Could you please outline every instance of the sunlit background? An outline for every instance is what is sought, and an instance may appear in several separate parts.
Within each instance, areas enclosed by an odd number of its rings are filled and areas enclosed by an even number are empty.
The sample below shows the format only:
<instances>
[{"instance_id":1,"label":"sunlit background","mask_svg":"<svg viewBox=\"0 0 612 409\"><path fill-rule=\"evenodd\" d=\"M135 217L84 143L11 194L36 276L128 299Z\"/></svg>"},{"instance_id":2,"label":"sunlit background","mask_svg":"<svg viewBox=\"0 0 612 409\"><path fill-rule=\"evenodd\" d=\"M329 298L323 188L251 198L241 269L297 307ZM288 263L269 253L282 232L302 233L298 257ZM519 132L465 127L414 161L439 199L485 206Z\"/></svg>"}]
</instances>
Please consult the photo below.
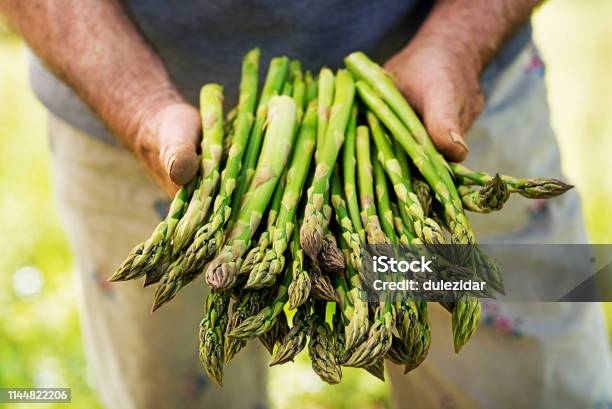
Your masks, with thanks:
<instances>
[{"instance_id":1,"label":"sunlit background","mask_svg":"<svg viewBox=\"0 0 612 409\"><path fill-rule=\"evenodd\" d=\"M45 113L28 88L22 42L0 24L0 344L0 386L64 386L72 388L72 400L80 408L100 408L95 393L89 386L80 336L71 275L71 257L53 205L48 166L48 145L45 132ZM545 4L535 15L535 36L547 65L547 79L554 126L558 134L566 173L583 196L585 214L592 240L599 243L612 243L612 218L608 216L612 203L612 178L609 168L612 149L612 116L609 111L612 106L612 2L605 0L554 0ZM272 370L270 392L274 408L350 408L369 409L390 407L388 386L361 372L347 369L341 385L332 387L322 384L310 369L304 355L297 362ZM612 306L607 306L609 320L612 328Z\"/></svg>"}]
</instances>

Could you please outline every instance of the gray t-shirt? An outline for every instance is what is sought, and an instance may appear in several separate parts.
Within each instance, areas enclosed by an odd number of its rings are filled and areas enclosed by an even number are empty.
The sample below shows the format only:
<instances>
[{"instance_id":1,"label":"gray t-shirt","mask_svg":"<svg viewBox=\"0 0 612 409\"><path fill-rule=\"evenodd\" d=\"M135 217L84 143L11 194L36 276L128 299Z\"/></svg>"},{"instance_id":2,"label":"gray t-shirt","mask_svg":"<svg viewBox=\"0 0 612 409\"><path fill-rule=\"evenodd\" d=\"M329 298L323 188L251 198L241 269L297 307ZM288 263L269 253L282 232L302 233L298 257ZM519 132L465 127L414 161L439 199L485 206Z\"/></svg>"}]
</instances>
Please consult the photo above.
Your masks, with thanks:
<instances>
[{"instance_id":1,"label":"gray t-shirt","mask_svg":"<svg viewBox=\"0 0 612 409\"><path fill-rule=\"evenodd\" d=\"M262 49L262 77L265 73L269 59L274 56L284 55L301 60L305 68L316 71L324 65L334 68L341 66L343 57L354 50L361 50L377 61L383 62L406 44L421 24L433 4L432 0L336 0L316 1L296 0L292 1L274 0L124 0L123 2L133 21L162 59L171 77L188 101L196 104L200 87L209 81L224 84L226 105L230 107L236 104L242 55L255 46ZM40 60L32 55L30 61L30 78L34 92L51 112L84 131L110 143L116 142L101 121L76 95L70 88L51 74ZM530 38L531 30L528 24L507 44L498 57L497 69L513 58Z\"/></svg>"}]
</instances>

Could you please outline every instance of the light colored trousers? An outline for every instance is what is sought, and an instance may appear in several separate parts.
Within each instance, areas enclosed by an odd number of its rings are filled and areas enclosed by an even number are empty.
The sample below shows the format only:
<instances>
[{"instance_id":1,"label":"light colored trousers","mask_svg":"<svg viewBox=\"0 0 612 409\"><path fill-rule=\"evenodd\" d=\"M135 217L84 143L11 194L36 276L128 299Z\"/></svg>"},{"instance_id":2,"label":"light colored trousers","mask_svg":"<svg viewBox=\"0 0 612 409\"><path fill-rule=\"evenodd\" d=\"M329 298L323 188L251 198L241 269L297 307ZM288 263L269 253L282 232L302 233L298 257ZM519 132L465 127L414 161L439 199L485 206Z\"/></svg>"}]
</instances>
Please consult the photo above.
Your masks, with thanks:
<instances>
[{"instance_id":1,"label":"light colored trousers","mask_svg":"<svg viewBox=\"0 0 612 409\"><path fill-rule=\"evenodd\" d=\"M224 389L216 387L203 373L197 354L198 324L202 317L205 288L199 279L182 291L174 300L153 314L149 314L154 288L141 289L141 282L111 284L106 281L134 245L148 236L167 209L168 200L126 150L103 143L52 116L48 119L57 203L74 253L81 323L87 357L102 403L109 409L203 408L264 409L268 407L266 392L266 354L254 341L226 369ZM612 371L602 309L599 304L512 303L484 305L481 327L458 356L453 354L449 315L432 303L431 311L433 343L425 364L407 375L391 364L389 368L398 408L448 409L453 408L543 408L565 409L610 407L612 400ZM530 45L487 87L487 107L467 137L471 150L468 165L478 169L525 176L561 177L559 154L549 119L542 64L534 47ZM577 194L572 192L546 203L513 197L502 211L484 216L469 214L479 237L488 241L527 243L575 243L587 241Z\"/></svg>"}]
</instances>

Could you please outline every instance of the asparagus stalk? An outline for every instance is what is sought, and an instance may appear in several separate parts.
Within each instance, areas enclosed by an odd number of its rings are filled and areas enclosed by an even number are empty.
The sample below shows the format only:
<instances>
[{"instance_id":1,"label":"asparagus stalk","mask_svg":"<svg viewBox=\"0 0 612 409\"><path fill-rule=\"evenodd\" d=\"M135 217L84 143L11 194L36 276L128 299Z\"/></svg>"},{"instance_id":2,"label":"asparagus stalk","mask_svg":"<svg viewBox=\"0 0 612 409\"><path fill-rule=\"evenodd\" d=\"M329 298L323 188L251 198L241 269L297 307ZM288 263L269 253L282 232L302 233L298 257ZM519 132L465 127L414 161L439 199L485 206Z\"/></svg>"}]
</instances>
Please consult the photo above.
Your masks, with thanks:
<instances>
[{"instance_id":1,"label":"asparagus stalk","mask_svg":"<svg viewBox=\"0 0 612 409\"><path fill-rule=\"evenodd\" d=\"M293 318L293 326L284 338L279 344L270 366L273 366L286 363L293 360L305 347L307 343L308 336L311 330L312 325L310 321L310 305L302 305L297 310Z\"/></svg>"},{"instance_id":2,"label":"asparagus stalk","mask_svg":"<svg viewBox=\"0 0 612 409\"><path fill-rule=\"evenodd\" d=\"M418 324L420 329L416 332L414 334L409 345L408 356L408 360L405 364L405 374L419 366L423 362L427 355L431 342L431 332L430 323L428 318L427 303L423 301L416 302L418 309Z\"/></svg>"},{"instance_id":3,"label":"asparagus stalk","mask_svg":"<svg viewBox=\"0 0 612 409\"><path fill-rule=\"evenodd\" d=\"M205 371L219 386L222 386L223 374L224 352L224 331L227 324L227 312L229 301L229 295L225 292L222 293L210 292L207 297L205 309L205 315L200 325L199 335L200 339L199 356Z\"/></svg>"},{"instance_id":4,"label":"asparagus stalk","mask_svg":"<svg viewBox=\"0 0 612 409\"><path fill-rule=\"evenodd\" d=\"M361 293L362 289L362 285L359 271L355 269L351 263L347 262L348 293L348 298L354 307L351 316L347 317L349 321L345 328L345 352L351 351L357 345L361 343L366 336L369 328L368 303L362 299ZM348 260L348 243L343 239L340 244L341 248L347 255Z\"/></svg>"},{"instance_id":5,"label":"asparagus stalk","mask_svg":"<svg viewBox=\"0 0 612 409\"><path fill-rule=\"evenodd\" d=\"M306 103L309 103L317 97L318 93L318 83L314 79L312 75L311 71L307 70L304 76L304 81L306 89Z\"/></svg>"},{"instance_id":6,"label":"asparagus stalk","mask_svg":"<svg viewBox=\"0 0 612 409\"><path fill-rule=\"evenodd\" d=\"M418 341L422 330L419 320L419 310L416 303L410 299L406 301L400 301L396 302L396 323L397 333L393 337L392 345L387 354L388 358L398 365L405 365L412 360L411 350Z\"/></svg>"},{"instance_id":7,"label":"asparagus stalk","mask_svg":"<svg viewBox=\"0 0 612 409\"><path fill-rule=\"evenodd\" d=\"M369 331L367 339L356 347L349 358L343 363L345 366L360 367L368 367L376 364L378 360L384 357L391 346L392 340L393 317L392 304L387 302L377 309L377 317Z\"/></svg>"},{"instance_id":8,"label":"asparagus stalk","mask_svg":"<svg viewBox=\"0 0 612 409\"><path fill-rule=\"evenodd\" d=\"M558 196L573 188L573 186L556 179L542 178L533 178L523 179L505 175L500 175L501 179L504 183L510 193L517 193L526 198L533 199L546 199ZM477 172L470 169L463 165L454 163L450 165L453 173L459 184L466 185L475 185L484 186L492 182L495 177L483 172Z\"/></svg>"},{"instance_id":9,"label":"asparagus stalk","mask_svg":"<svg viewBox=\"0 0 612 409\"><path fill-rule=\"evenodd\" d=\"M422 148L431 161L433 167L448 191L450 198L459 209L461 204L446 161L436 149L424 126L394 83L392 78L378 65L361 52L354 52L345 58L346 65L358 78L367 82L382 98L391 108Z\"/></svg>"},{"instance_id":10,"label":"asparagus stalk","mask_svg":"<svg viewBox=\"0 0 612 409\"><path fill-rule=\"evenodd\" d=\"M241 165L241 176L238 180L238 184L234 192L232 202L236 204L232 209L231 221L235 222L238 216L243 197L250 185L253 178L264 134L264 125L268 116L268 104L273 96L280 93L288 73L288 69L289 61L287 57L276 57L271 60L262 91L257 107L255 119Z\"/></svg>"},{"instance_id":11,"label":"asparagus stalk","mask_svg":"<svg viewBox=\"0 0 612 409\"><path fill-rule=\"evenodd\" d=\"M316 100L309 104L304 121L300 129L290 166L287 172L287 182L282 197L278 219L271 231L272 241L265 251L265 255L260 263L252 270L247 283L247 288L260 288L271 284L284 268L285 262L284 254L295 227L294 222L295 215L302 196L303 189L311 162L312 154L315 148L316 136L315 132L316 120Z\"/></svg>"},{"instance_id":12,"label":"asparagus stalk","mask_svg":"<svg viewBox=\"0 0 612 409\"><path fill-rule=\"evenodd\" d=\"M191 282L195 277L201 273L201 269L196 269L190 268L189 253L183 254L176 260L172 264L169 269L169 273L164 275L156 292L153 310L154 311L173 298L183 287ZM240 267L240 272L248 266L253 264L259 254L263 258L264 251L256 252L260 248L265 249L269 243L270 235L268 230L261 235L257 246L249 253ZM273 225L280 206L280 200L282 192L282 180L277 185L272 199L270 208L268 212L268 224Z\"/></svg>"},{"instance_id":13,"label":"asparagus stalk","mask_svg":"<svg viewBox=\"0 0 612 409\"><path fill-rule=\"evenodd\" d=\"M214 201L213 212L208 222L198 230L192 243L187 250L186 269L200 271L221 245L224 231L232 212L231 201L241 167L241 163L249 137L254 119L253 115L256 101L260 54L260 50L256 48L248 52L243 59L240 89L240 94L234 133L225 166L221 176L220 190Z\"/></svg>"},{"instance_id":14,"label":"asparagus stalk","mask_svg":"<svg viewBox=\"0 0 612 409\"><path fill-rule=\"evenodd\" d=\"M473 260L471 264L474 268L476 275L486 282L488 287L502 294L505 294L503 278L502 272L499 266L484 250L479 247L476 247L473 253Z\"/></svg>"},{"instance_id":15,"label":"asparagus stalk","mask_svg":"<svg viewBox=\"0 0 612 409\"><path fill-rule=\"evenodd\" d=\"M247 339L260 336L270 330L275 324L278 316L283 312L283 308L288 300L288 286L292 277L291 269L287 269L283 281L279 287L272 303L264 308L255 315L246 319L228 334L230 337L240 339Z\"/></svg>"},{"instance_id":16,"label":"asparagus stalk","mask_svg":"<svg viewBox=\"0 0 612 409\"><path fill-rule=\"evenodd\" d=\"M202 176L200 184L194 192L185 214L176 227L173 237L172 253L176 255L189 244L201 224L205 219L212 201L213 193L217 186L219 179L219 168L222 154L223 136L223 88L217 84L207 84L201 89L200 98L203 138L201 143L202 153L201 168Z\"/></svg>"},{"instance_id":17,"label":"asparagus stalk","mask_svg":"<svg viewBox=\"0 0 612 409\"><path fill-rule=\"evenodd\" d=\"M367 126L358 126L356 133L356 148L359 194L361 209L361 216L362 222L365 227L366 237L369 244L385 244L390 242L382 230L375 203L375 196L373 182L373 176L371 159L370 136Z\"/></svg>"},{"instance_id":18,"label":"asparagus stalk","mask_svg":"<svg viewBox=\"0 0 612 409\"><path fill-rule=\"evenodd\" d=\"M478 299L464 295L459 301L455 303L452 313L452 319L453 341L455 351L457 354L477 329L480 317L481 305Z\"/></svg>"},{"instance_id":19,"label":"asparagus stalk","mask_svg":"<svg viewBox=\"0 0 612 409\"><path fill-rule=\"evenodd\" d=\"M291 82L285 82L281 91L281 95L286 96L292 96L293 91L293 87Z\"/></svg>"},{"instance_id":20,"label":"asparagus stalk","mask_svg":"<svg viewBox=\"0 0 612 409\"><path fill-rule=\"evenodd\" d=\"M226 329L225 334L229 334L243 322L248 318L255 315L264 307L267 297L268 291L243 291L239 299L234 304L232 313L229 318ZM235 357L240 350L246 346L247 340L239 339L224 336L224 354L225 362L228 363Z\"/></svg>"},{"instance_id":21,"label":"asparagus stalk","mask_svg":"<svg viewBox=\"0 0 612 409\"><path fill-rule=\"evenodd\" d=\"M379 358L375 363L369 366L364 367L364 369L377 378L383 382L385 382L384 365L384 358Z\"/></svg>"},{"instance_id":22,"label":"asparagus stalk","mask_svg":"<svg viewBox=\"0 0 612 409\"><path fill-rule=\"evenodd\" d=\"M336 90L328 127L327 128L323 146L316 158L317 164L312 185L308 191L308 197L303 224L300 233L300 242L303 249L311 258L315 259L320 251L323 237L325 216L323 210L328 183L344 139L345 130L349 120L355 92L354 82L349 73L341 69L336 76Z\"/></svg>"},{"instance_id":23,"label":"asparagus stalk","mask_svg":"<svg viewBox=\"0 0 612 409\"><path fill-rule=\"evenodd\" d=\"M395 203L391 203L391 209L393 214L394 226L397 233L398 243L404 246L408 246L414 242L414 244L421 244L420 240L405 226L399 211L398 205Z\"/></svg>"},{"instance_id":24,"label":"asparagus stalk","mask_svg":"<svg viewBox=\"0 0 612 409\"><path fill-rule=\"evenodd\" d=\"M275 189L268 214L267 223L267 229L261 234L257 244L247 254L240 268L240 273L245 274L251 273L254 269L256 270L258 265L263 259L272 237L272 231L276 222L280 209L283 195L284 187L283 179L286 177L282 177L280 183L278 183Z\"/></svg>"},{"instance_id":25,"label":"asparagus stalk","mask_svg":"<svg viewBox=\"0 0 612 409\"><path fill-rule=\"evenodd\" d=\"M376 202L378 210L381 227L385 235L390 239L392 244L396 245L398 242L394 226L394 222L393 213L391 209L391 201L384 169L378 159L375 151L373 151L372 158L376 196Z\"/></svg>"},{"instance_id":26,"label":"asparagus stalk","mask_svg":"<svg viewBox=\"0 0 612 409\"><path fill-rule=\"evenodd\" d=\"M420 179L413 178L412 183L416 195L426 216L431 215L432 211L432 198L433 200L431 189L428 184Z\"/></svg>"},{"instance_id":27,"label":"asparagus stalk","mask_svg":"<svg viewBox=\"0 0 612 409\"><path fill-rule=\"evenodd\" d=\"M422 147L414 139L408 130L385 103L376 94L365 81L357 81L357 87L360 97L381 122L386 126L408 154L417 168L433 189L437 200L445 207L445 214L449 222L449 226L453 243L460 244L474 244L475 240L473 232L463 212L460 200L454 200L451 191L438 174L430 159ZM372 123L371 117L375 119L373 115L368 115L368 121ZM381 138L375 138L378 147ZM383 152L382 146L378 148Z\"/></svg>"},{"instance_id":28,"label":"asparagus stalk","mask_svg":"<svg viewBox=\"0 0 612 409\"><path fill-rule=\"evenodd\" d=\"M226 244L221 251L208 265L205 273L206 281L212 288L221 289L233 286L244 255L250 247L252 234L256 231L288 159L293 143L296 114L295 102L291 98L284 96L271 97L268 115L268 126L264 142L252 183L244 198L243 204Z\"/></svg>"},{"instance_id":29,"label":"asparagus stalk","mask_svg":"<svg viewBox=\"0 0 612 409\"><path fill-rule=\"evenodd\" d=\"M276 318L275 322L272 328L268 331L258 337L258 339L260 342L266 349L271 356L273 354L274 348L277 343L281 343L289 333L290 329L288 325L288 320L286 314L283 309Z\"/></svg>"},{"instance_id":30,"label":"asparagus stalk","mask_svg":"<svg viewBox=\"0 0 612 409\"><path fill-rule=\"evenodd\" d=\"M408 192L412 192L416 194L412 181L412 173L410 163L406 153L396 139L389 138L389 137L385 132L386 141L390 140L393 147L394 153L396 156L400 167L402 171L402 181ZM413 234L416 234L409 214L406 210L404 206L400 206L400 216L405 220L406 226ZM423 213L427 215L424 208L423 209Z\"/></svg>"},{"instance_id":31,"label":"asparagus stalk","mask_svg":"<svg viewBox=\"0 0 612 409\"><path fill-rule=\"evenodd\" d=\"M497 173L492 180L479 190L475 190L467 186L460 186L458 189L464 208L475 212L486 213L493 211L501 210L501 209L509 197L508 188Z\"/></svg>"},{"instance_id":32,"label":"asparagus stalk","mask_svg":"<svg viewBox=\"0 0 612 409\"><path fill-rule=\"evenodd\" d=\"M317 128L316 149L317 155L323 147L330 116L330 109L334 99L334 88L335 80L333 72L327 68L322 68L319 74L318 85L318 113Z\"/></svg>"},{"instance_id":33,"label":"asparagus stalk","mask_svg":"<svg viewBox=\"0 0 612 409\"><path fill-rule=\"evenodd\" d=\"M341 236L348 249L349 256L347 260L357 271L361 270L362 265L361 258L361 240L359 236L355 231L353 224L349 215L346 202L343 197L339 171L339 167L336 167L333 174L331 184L331 201L335 211L336 221L340 229Z\"/></svg>"},{"instance_id":34,"label":"asparagus stalk","mask_svg":"<svg viewBox=\"0 0 612 409\"><path fill-rule=\"evenodd\" d=\"M150 238L146 241L135 246L126 259L109 280L110 282L119 281L125 281L138 278L151 271L155 268L165 252L168 245L169 239L172 235L176 226L183 215L185 210L188 206L189 200L195 188L199 183L199 177L194 177L191 182L179 189L171 203L167 216L155 229Z\"/></svg>"},{"instance_id":35,"label":"asparagus stalk","mask_svg":"<svg viewBox=\"0 0 612 409\"><path fill-rule=\"evenodd\" d=\"M409 219L404 221L410 223L418 237L425 243L434 244L444 243L445 241L441 227L433 220L425 216L417 197L413 192L409 191L406 185L407 178L403 178L403 170L399 162L394 154L391 146L385 136L379 121L372 113L368 113L367 117L378 152L378 160L382 165L390 179L399 202L400 210L402 209Z\"/></svg>"},{"instance_id":36,"label":"asparagus stalk","mask_svg":"<svg viewBox=\"0 0 612 409\"><path fill-rule=\"evenodd\" d=\"M292 240L292 255L293 259L292 272L292 280L288 287L289 303L289 307L292 309L297 308L305 304L310 295L312 283L309 272L305 269L304 262L304 256L303 251L300 247L299 242L299 237L297 229L293 229Z\"/></svg>"},{"instance_id":37,"label":"asparagus stalk","mask_svg":"<svg viewBox=\"0 0 612 409\"><path fill-rule=\"evenodd\" d=\"M346 139L343 148L343 155L342 159L344 183L344 190L349 214L356 232L360 235L361 240L365 243L365 232L361 220L361 214L359 208L355 170L357 166L356 157L356 139L357 117L358 111L356 105L352 111L351 116L346 133Z\"/></svg>"},{"instance_id":38,"label":"asparagus stalk","mask_svg":"<svg viewBox=\"0 0 612 409\"><path fill-rule=\"evenodd\" d=\"M313 322L313 328L308 348L313 370L317 373L322 380L330 384L336 384L340 382L342 375L341 368L336 358L336 354L331 327L325 321L325 304L316 307L312 318Z\"/></svg>"},{"instance_id":39,"label":"asparagus stalk","mask_svg":"<svg viewBox=\"0 0 612 409\"><path fill-rule=\"evenodd\" d=\"M321 250L318 261L322 270L328 274L336 274L344 271L346 267L344 257L338 246L335 236L331 232L327 232L324 237Z\"/></svg>"},{"instance_id":40,"label":"asparagus stalk","mask_svg":"<svg viewBox=\"0 0 612 409\"><path fill-rule=\"evenodd\" d=\"M307 101L306 88L306 84L305 84L300 61L296 60L292 60L290 64L290 71L292 83L292 96L296 103L297 109L297 117L298 123L301 123L302 119L304 115L304 111L309 101Z\"/></svg>"},{"instance_id":41,"label":"asparagus stalk","mask_svg":"<svg viewBox=\"0 0 612 409\"><path fill-rule=\"evenodd\" d=\"M338 302L338 298L334 288L328 275L323 273L317 263L308 257L305 261L305 266L310 275L311 285L310 295L314 298L326 302Z\"/></svg>"}]
</instances>

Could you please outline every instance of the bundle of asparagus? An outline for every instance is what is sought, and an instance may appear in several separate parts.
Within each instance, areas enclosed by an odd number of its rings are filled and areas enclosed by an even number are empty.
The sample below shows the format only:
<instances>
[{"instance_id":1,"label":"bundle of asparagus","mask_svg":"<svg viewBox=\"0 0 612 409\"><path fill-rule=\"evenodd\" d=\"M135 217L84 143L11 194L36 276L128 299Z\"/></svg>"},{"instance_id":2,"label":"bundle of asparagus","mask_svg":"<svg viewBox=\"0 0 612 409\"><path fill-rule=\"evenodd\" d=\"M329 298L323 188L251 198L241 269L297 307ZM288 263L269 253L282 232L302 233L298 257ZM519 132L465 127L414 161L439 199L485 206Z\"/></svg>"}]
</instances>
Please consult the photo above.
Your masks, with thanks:
<instances>
[{"instance_id":1,"label":"bundle of asparagus","mask_svg":"<svg viewBox=\"0 0 612 409\"><path fill-rule=\"evenodd\" d=\"M383 69L359 51L345 57L346 68L336 73L324 67L316 77L298 62L282 56L271 60L262 90L258 97L259 49L252 50L243 58L239 105L224 118L222 109L223 91L219 84L207 84L201 89L202 157L199 175L176 193L167 216L147 240L135 247L110 281L132 280L145 276L145 286L157 283L153 311L171 300L186 285L202 274L209 290L200 327L200 356L206 373L221 386L224 366L252 339L257 337L273 356L271 366L289 362L307 346L313 369L326 383L340 383L343 366L359 367L384 380L384 358L411 371L425 359L431 339L426 301L390 297L375 304L362 297L365 283L371 278L363 267L363 245L372 244L438 247L446 243L460 244L445 257L462 268L448 269L450 276L472 270L498 292L504 292L500 274L494 262L475 246L476 240L465 211L486 213L500 210L512 192L528 198L549 198L562 194L572 187L555 179L521 179L472 171L462 165L449 163L437 152L425 128ZM451 313L454 348L458 352L474 332L478 324L481 303L471 295L462 295L457 301L440 303Z\"/></svg>"}]
</instances>

